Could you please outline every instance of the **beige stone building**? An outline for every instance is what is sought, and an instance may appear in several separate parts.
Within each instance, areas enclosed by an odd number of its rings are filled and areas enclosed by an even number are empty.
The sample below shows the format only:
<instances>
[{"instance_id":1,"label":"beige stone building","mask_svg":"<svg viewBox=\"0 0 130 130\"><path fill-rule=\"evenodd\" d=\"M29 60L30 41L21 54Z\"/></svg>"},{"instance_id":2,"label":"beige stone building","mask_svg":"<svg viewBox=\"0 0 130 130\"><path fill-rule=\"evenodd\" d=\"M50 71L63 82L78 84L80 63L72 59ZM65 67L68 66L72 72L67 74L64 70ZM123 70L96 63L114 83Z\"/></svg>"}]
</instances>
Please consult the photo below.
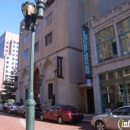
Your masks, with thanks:
<instances>
[{"instance_id":1,"label":"beige stone building","mask_svg":"<svg viewBox=\"0 0 130 130\"><path fill-rule=\"evenodd\" d=\"M78 84L85 82L84 79L83 59L82 48L83 50L82 41L81 18L80 11L79 0L72 1L64 0L55 0L45 11L43 20L37 20L38 24L36 29L35 46L35 58L34 81L34 98L37 103L43 103L47 102L47 106L51 106L52 96L55 95L55 100L56 104L69 104L81 109L85 111L85 100L84 98L85 94L84 90L78 88ZM25 103L27 97L29 82L30 55L31 33L22 29L24 25L24 20L20 24L20 40L19 38L20 44L19 54L18 75L18 85L16 101L20 102L21 97ZM42 83L40 87L37 83L38 79L42 79ZM62 60L62 69L61 66L61 61L58 60ZM60 64L60 69L59 67Z\"/></svg>"}]
</instances>

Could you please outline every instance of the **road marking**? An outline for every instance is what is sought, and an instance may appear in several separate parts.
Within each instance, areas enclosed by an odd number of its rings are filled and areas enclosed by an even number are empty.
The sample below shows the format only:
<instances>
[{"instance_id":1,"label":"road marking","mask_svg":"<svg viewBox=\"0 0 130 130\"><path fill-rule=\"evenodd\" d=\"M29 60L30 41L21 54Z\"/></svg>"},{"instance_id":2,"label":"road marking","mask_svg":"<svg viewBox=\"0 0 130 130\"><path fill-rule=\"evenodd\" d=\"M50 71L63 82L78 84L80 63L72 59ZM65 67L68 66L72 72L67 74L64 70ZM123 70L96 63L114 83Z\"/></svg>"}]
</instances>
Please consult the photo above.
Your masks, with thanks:
<instances>
[{"instance_id":1,"label":"road marking","mask_svg":"<svg viewBox=\"0 0 130 130\"><path fill-rule=\"evenodd\" d=\"M25 120L20 118L20 122L25 129L26 125Z\"/></svg>"}]
</instances>

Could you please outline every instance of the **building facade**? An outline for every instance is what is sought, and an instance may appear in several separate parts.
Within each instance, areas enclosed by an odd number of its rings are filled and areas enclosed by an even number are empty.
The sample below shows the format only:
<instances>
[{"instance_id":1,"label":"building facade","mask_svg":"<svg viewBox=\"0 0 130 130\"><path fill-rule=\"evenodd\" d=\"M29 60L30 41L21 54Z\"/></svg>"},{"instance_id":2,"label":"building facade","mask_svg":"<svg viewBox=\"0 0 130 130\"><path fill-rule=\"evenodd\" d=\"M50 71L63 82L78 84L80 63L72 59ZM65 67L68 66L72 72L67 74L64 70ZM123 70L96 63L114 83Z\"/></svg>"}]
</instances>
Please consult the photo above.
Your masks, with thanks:
<instances>
[{"instance_id":1,"label":"building facade","mask_svg":"<svg viewBox=\"0 0 130 130\"><path fill-rule=\"evenodd\" d=\"M34 98L36 102L42 104L47 103L47 107L51 105L52 98L55 94L55 104L69 104L81 109L85 111L84 91L78 88L78 84L84 82L83 73L84 69L83 69L82 40L82 35L81 26L80 4L79 0L56 0L49 4L44 13L44 20L37 20L38 24L36 29L35 44L35 58L34 81ZM25 25L23 20L20 25L20 48L19 53L18 76L19 76L18 80L19 86L17 92L17 96L16 100L19 102L21 98L25 102L27 98L28 92L29 80L30 58L31 32L24 31L22 28ZM39 87L39 79L42 79L42 83Z\"/></svg>"},{"instance_id":2,"label":"building facade","mask_svg":"<svg viewBox=\"0 0 130 130\"><path fill-rule=\"evenodd\" d=\"M2 85L3 81L9 78L11 74L11 70L12 71L16 70L17 71L18 62L18 58L19 42L19 35L6 31L0 38L0 47L1 45L0 52L0 56L1 70L1 74L0 83L1 81L0 87L4 87Z\"/></svg>"},{"instance_id":3,"label":"building facade","mask_svg":"<svg viewBox=\"0 0 130 130\"><path fill-rule=\"evenodd\" d=\"M125 105L129 105L130 103L130 61L129 63L130 57L130 7L130 2L126 1L119 6L117 6L106 13L97 18L91 17L88 21L89 33L91 56L92 69L93 81L94 96L95 108L95 113L105 113L106 109L112 110L120 106Z\"/></svg>"}]
</instances>

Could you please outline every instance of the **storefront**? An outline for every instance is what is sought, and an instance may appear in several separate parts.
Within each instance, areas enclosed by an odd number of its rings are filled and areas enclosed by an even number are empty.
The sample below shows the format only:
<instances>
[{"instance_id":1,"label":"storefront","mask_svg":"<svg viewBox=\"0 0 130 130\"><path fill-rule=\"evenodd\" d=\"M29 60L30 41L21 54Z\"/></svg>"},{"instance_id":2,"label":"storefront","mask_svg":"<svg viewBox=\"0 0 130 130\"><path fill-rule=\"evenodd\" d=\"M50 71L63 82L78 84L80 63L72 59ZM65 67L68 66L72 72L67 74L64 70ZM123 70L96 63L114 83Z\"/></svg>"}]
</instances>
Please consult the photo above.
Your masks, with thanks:
<instances>
[{"instance_id":1,"label":"storefront","mask_svg":"<svg viewBox=\"0 0 130 130\"><path fill-rule=\"evenodd\" d=\"M109 72L103 73L99 75L100 81L101 94L102 106L102 112L104 113L109 109L110 111L124 105L130 105L130 67L128 68L124 68Z\"/></svg>"}]
</instances>

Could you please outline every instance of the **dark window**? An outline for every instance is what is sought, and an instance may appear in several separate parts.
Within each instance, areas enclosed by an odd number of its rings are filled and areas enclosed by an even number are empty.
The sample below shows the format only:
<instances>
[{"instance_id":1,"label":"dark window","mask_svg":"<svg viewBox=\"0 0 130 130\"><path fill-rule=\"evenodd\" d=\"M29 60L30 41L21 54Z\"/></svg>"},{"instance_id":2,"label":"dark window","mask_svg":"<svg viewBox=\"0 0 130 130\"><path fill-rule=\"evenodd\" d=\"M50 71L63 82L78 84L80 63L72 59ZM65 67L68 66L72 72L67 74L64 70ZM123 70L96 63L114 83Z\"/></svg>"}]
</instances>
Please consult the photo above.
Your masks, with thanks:
<instances>
[{"instance_id":1,"label":"dark window","mask_svg":"<svg viewBox=\"0 0 130 130\"><path fill-rule=\"evenodd\" d=\"M48 99L52 99L53 95L53 83L49 83L51 84L48 84Z\"/></svg>"},{"instance_id":2,"label":"dark window","mask_svg":"<svg viewBox=\"0 0 130 130\"><path fill-rule=\"evenodd\" d=\"M25 100L27 100L28 96L28 89L25 89Z\"/></svg>"},{"instance_id":3,"label":"dark window","mask_svg":"<svg viewBox=\"0 0 130 130\"><path fill-rule=\"evenodd\" d=\"M39 51L39 41L35 43L34 51L35 53Z\"/></svg>"},{"instance_id":4,"label":"dark window","mask_svg":"<svg viewBox=\"0 0 130 130\"><path fill-rule=\"evenodd\" d=\"M66 110L77 110L72 106L64 106L62 107Z\"/></svg>"},{"instance_id":5,"label":"dark window","mask_svg":"<svg viewBox=\"0 0 130 130\"><path fill-rule=\"evenodd\" d=\"M130 108L128 107L122 107L124 108L120 108L116 110L111 114L115 115L128 115L126 116L130 115Z\"/></svg>"},{"instance_id":6,"label":"dark window","mask_svg":"<svg viewBox=\"0 0 130 130\"><path fill-rule=\"evenodd\" d=\"M45 46L46 46L52 43L52 32L48 34L45 36Z\"/></svg>"}]
</instances>

